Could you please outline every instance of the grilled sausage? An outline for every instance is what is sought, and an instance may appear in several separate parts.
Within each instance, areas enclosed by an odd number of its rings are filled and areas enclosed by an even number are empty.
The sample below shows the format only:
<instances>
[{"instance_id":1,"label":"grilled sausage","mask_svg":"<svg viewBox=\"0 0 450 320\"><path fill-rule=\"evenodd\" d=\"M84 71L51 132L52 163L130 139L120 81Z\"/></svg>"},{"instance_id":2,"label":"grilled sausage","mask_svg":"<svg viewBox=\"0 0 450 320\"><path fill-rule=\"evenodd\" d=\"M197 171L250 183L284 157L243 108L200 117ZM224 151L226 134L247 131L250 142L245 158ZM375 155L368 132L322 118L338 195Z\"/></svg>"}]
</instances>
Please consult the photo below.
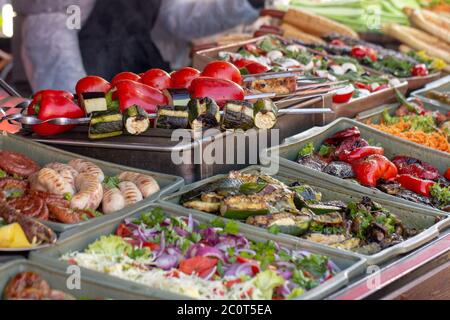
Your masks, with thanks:
<instances>
[{"instance_id":1,"label":"grilled sausage","mask_svg":"<svg viewBox=\"0 0 450 320\"><path fill-rule=\"evenodd\" d=\"M72 167L66 164L58 163L50 163L45 166L45 168L49 168L54 170L60 174L64 180L68 183L75 189L75 179L78 175L79 173Z\"/></svg>"},{"instance_id":2,"label":"grilled sausage","mask_svg":"<svg viewBox=\"0 0 450 320\"><path fill-rule=\"evenodd\" d=\"M144 199L140 191L136 185L132 182L128 181L124 181L124 182L119 183L119 188L121 192L125 199L125 203L127 207L128 206L136 203Z\"/></svg>"},{"instance_id":3,"label":"grilled sausage","mask_svg":"<svg viewBox=\"0 0 450 320\"><path fill-rule=\"evenodd\" d=\"M17 175L23 177L27 177L36 172L39 171L40 167L36 162L23 155L22 154L8 151L0 151L0 169L1 169L12 175L16 174Z\"/></svg>"},{"instance_id":4,"label":"grilled sausage","mask_svg":"<svg viewBox=\"0 0 450 320\"><path fill-rule=\"evenodd\" d=\"M29 178L32 191L33 190L48 192L54 194L63 196L67 194L73 195L75 192L74 188L61 177L55 170L48 168L42 168L38 173L34 174Z\"/></svg>"},{"instance_id":5,"label":"grilled sausage","mask_svg":"<svg viewBox=\"0 0 450 320\"><path fill-rule=\"evenodd\" d=\"M125 202L125 198L124 196L118 188L115 188L109 189L105 186L103 186L103 192L104 190L102 205L102 210L104 214L110 214L120 210L124 208L126 204Z\"/></svg>"},{"instance_id":6,"label":"grilled sausage","mask_svg":"<svg viewBox=\"0 0 450 320\"><path fill-rule=\"evenodd\" d=\"M98 180L97 176L92 175L85 173L81 173L83 174L78 175L75 181L76 187L79 192L72 197L71 204L71 208L78 209L89 209L96 210L99 206L102 200L103 196L103 189L101 184Z\"/></svg>"},{"instance_id":7,"label":"grilled sausage","mask_svg":"<svg viewBox=\"0 0 450 320\"><path fill-rule=\"evenodd\" d=\"M72 167L81 174L86 174L94 176L97 178L98 182L103 182L105 177L103 172L98 166L91 162L81 159L76 159L69 162L68 165Z\"/></svg>"},{"instance_id":8,"label":"grilled sausage","mask_svg":"<svg viewBox=\"0 0 450 320\"><path fill-rule=\"evenodd\" d=\"M139 189L143 197L143 198L147 198L156 193L160 190L160 188L156 180L152 177L147 175L131 172L123 172L119 175L119 179L121 182L128 181L133 182Z\"/></svg>"}]
</instances>

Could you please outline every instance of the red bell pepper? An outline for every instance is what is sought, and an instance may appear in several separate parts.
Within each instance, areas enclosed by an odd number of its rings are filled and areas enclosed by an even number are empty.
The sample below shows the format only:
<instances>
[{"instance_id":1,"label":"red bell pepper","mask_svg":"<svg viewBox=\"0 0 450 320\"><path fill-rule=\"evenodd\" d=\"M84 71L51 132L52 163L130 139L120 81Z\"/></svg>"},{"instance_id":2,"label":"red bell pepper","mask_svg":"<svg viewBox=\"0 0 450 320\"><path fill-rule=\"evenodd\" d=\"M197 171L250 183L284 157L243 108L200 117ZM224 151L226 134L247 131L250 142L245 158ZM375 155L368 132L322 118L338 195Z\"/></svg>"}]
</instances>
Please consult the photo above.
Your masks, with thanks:
<instances>
[{"instance_id":1,"label":"red bell pepper","mask_svg":"<svg viewBox=\"0 0 450 320\"><path fill-rule=\"evenodd\" d=\"M163 90L167 89L171 87L171 76L165 71L161 69L151 69L144 73L142 77L141 82L146 85L155 88L159 90Z\"/></svg>"},{"instance_id":2,"label":"red bell pepper","mask_svg":"<svg viewBox=\"0 0 450 320\"><path fill-rule=\"evenodd\" d=\"M434 167L430 164L422 161L418 159L406 156L395 156L392 161L396 166L398 168L399 174L403 175L404 174L408 174L421 179L430 180L435 180L439 179L440 175L438 169Z\"/></svg>"},{"instance_id":3,"label":"red bell pepper","mask_svg":"<svg viewBox=\"0 0 450 320\"><path fill-rule=\"evenodd\" d=\"M129 80L123 80L118 82L115 86L116 90L115 94L119 100L120 110L123 112L130 107L135 105L139 106L144 109L148 113L157 113L158 106L167 105L168 103L168 98L159 90L146 85L141 83L136 82Z\"/></svg>"},{"instance_id":4,"label":"red bell pepper","mask_svg":"<svg viewBox=\"0 0 450 320\"><path fill-rule=\"evenodd\" d=\"M258 62L253 62L245 66L245 68L249 74L259 74L268 72L271 69L268 67Z\"/></svg>"},{"instance_id":5,"label":"red bell pepper","mask_svg":"<svg viewBox=\"0 0 450 320\"><path fill-rule=\"evenodd\" d=\"M203 98L208 97L216 101L220 106L224 105L226 101L231 100L244 100L245 96L244 91L241 86L229 80L212 78L210 77L200 77L192 81L189 91L191 98Z\"/></svg>"},{"instance_id":6,"label":"red bell pepper","mask_svg":"<svg viewBox=\"0 0 450 320\"><path fill-rule=\"evenodd\" d=\"M324 143L330 145L337 145L344 140L348 138L355 137L360 137L361 135L359 129L356 127L352 127L338 132L331 137L327 139Z\"/></svg>"},{"instance_id":7,"label":"red bell pepper","mask_svg":"<svg viewBox=\"0 0 450 320\"><path fill-rule=\"evenodd\" d=\"M106 93L111 90L111 85L109 82L102 78L97 76L87 76L86 78L80 79L76 85L76 92L78 96L83 93L92 92L101 92Z\"/></svg>"},{"instance_id":8,"label":"red bell pepper","mask_svg":"<svg viewBox=\"0 0 450 320\"><path fill-rule=\"evenodd\" d=\"M340 153L339 158L342 161L351 163L352 162L368 156L376 154L380 155L384 155L384 149L380 147L370 146L363 146L365 147L358 148L349 152Z\"/></svg>"},{"instance_id":9,"label":"red bell pepper","mask_svg":"<svg viewBox=\"0 0 450 320\"><path fill-rule=\"evenodd\" d=\"M34 115L38 113L41 101L43 97L43 96L47 96L56 97L61 96L73 101L74 97L72 93L66 91L60 90L43 90L34 94L33 97L32 101L28 107L27 112L28 115Z\"/></svg>"},{"instance_id":10,"label":"red bell pepper","mask_svg":"<svg viewBox=\"0 0 450 320\"><path fill-rule=\"evenodd\" d=\"M423 196L430 197L430 188L436 184L436 182L430 180L426 180L420 179L408 174L402 174L397 177L397 180L403 188L414 192Z\"/></svg>"},{"instance_id":11,"label":"red bell pepper","mask_svg":"<svg viewBox=\"0 0 450 320\"><path fill-rule=\"evenodd\" d=\"M63 96L59 96L43 95L39 104L39 108L35 108L37 112L37 118L40 120L47 120L61 117L74 119L84 117L85 113L75 102ZM73 125L67 126L60 126L46 123L32 126L32 130L36 133L42 136L47 136L62 133L71 130L74 126Z\"/></svg>"},{"instance_id":12,"label":"red bell pepper","mask_svg":"<svg viewBox=\"0 0 450 320\"><path fill-rule=\"evenodd\" d=\"M141 76L132 72L121 72L114 77L111 82L111 85L114 86L120 81L125 80L131 80L136 82L140 82L141 80Z\"/></svg>"},{"instance_id":13,"label":"red bell pepper","mask_svg":"<svg viewBox=\"0 0 450 320\"><path fill-rule=\"evenodd\" d=\"M247 59L241 59L233 61L233 63L238 69L242 69L246 67L246 66L255 62L255 61Z\"/></svg>"},{"instance_id":14,"label":"red bell pepper","mask_svg":"<svg viewBox=\"0 0 450 320\"><path fill-rule=\"evenodd\" d=\"M213 61L206 65L201 75L203 77L210 77L219 79L223 79L232 81L240 85L242 82L242 78L240 70L233 64L229 62L225 61Z\"/></svg>"},{"instance_id":15,"label":"red bell pepper","mask_svg":"<svg viewBox=\"0 0 450 320\"><path fill-rule=\"evenodd\" d=\"M374 154L364 158L357 160L352 163L352 167L354 171L358 181L363 185L371 187L376 187L377 183L380 179L389 180L394 179L397 175L397 169L395 165L382 155Z\"/></svg>"},{"instance_id":16,"label":"red bell pepper","mask_svg":"<svg viewBox=\"0 0 450 320\"><path fill-rule=\"evenodd\" d=\"M200 76L200 71L196 69L190 67L186 67L176 71L171 74L171 88L174 89L188 89L191 84L192 81Z\"/></svg>"},{"instance_id":17,"label":"red bell pepper","mask_svg":"<svg viewBox=\"0 0 450 320\"><path fill-rule=\"evenodd\" d=\"M449 180L450 180L450 168L448 168L444 174L444 177Z\"/></svg>"}]
</instances>

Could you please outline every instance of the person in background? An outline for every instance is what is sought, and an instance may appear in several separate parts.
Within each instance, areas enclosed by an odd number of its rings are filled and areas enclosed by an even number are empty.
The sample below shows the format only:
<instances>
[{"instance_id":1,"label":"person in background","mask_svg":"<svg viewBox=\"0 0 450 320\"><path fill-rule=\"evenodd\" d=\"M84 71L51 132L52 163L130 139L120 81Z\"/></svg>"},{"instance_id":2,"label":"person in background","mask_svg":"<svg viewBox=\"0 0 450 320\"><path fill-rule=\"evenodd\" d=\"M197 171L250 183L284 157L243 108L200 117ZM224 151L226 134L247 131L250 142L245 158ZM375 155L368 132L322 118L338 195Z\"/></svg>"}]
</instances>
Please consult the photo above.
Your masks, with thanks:
<instances>
[{"instance_id":1,"label":"person in background","mask_svg":"<svg viewBox=\"0 0 450 320\"><path fill-rule=\"evenodd\" d=\"M190 40L224 31L240 24L253 22L259 15L259 9L264 7L265 0L13 0L13 7L18 14L23 16L21 54L27 77L34 91L50 88L73 91L77 81L88 74L99 75L109 80L116 74L123 71L140 73L152 68L170 69L169 63L177 60L180 56L187 55ZM72 29L67 27L68 18L67 7L73 5L80 6L81 30Z\"/></svg>"}]
</instances>

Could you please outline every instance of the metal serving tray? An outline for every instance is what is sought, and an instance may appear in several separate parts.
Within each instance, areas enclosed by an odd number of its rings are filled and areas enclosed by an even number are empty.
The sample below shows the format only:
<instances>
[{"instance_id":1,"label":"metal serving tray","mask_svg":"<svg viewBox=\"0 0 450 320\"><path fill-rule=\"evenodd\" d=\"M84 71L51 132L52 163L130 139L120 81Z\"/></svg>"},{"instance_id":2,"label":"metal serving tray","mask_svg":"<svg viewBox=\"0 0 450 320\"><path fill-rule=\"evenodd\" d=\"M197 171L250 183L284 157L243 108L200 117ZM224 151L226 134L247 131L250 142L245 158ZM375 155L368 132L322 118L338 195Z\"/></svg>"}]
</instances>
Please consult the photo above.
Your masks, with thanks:
<instances>
[{"instance_id":1,"label":"metal serving tray","mask_svg":"<svg viewBox=\"0 0 450 320\"><path fill-rule=\"evenodd\" d=\"M0 136L0 150L6 150L18 152L30 157L41 165L45 165L51 162L61 162L66 163L73 159L81 158L92 162L96 164L104 171L105 175L113 176L123 171L133 171L153 176L160 186L161 191L142 201L110 215L106 215L78 224L71 225L45 221L44 223L51 227L55 232L63 232L73 228L78 227L100 221L104 221L123 216L132 211L146 206L150 203L155 201L162 195L166 195L176 191L184 184L183 179L179 177L170 175L131 168L77 155L34 142L15 135L9 135L5 134Z\"/></svg>"},{"instance_id":2,"label":"metal serving tray","mask_svg":"<svg viewBox=\"0 0 450 320\"><path fill-rule=\"evenodd\" d=\"M415 208L390 201L373 196L371 198L382 205L391 212L397 215L407 227L411 228L424 229L422 233L399 244L384 250L374 255L366 255L356 254L366 260L368 265L380 264L400 255L411 251L430 241L438 236L442 230L450 226L450 217L436 211L432 211L419 208ZM286 183L292 183L296 181L310 185L322 193L324 201L339 200L346 202L359 201L363 196L360 192L348 190L345 188L330 184L324 183L302 173L291 172L280 167L279 173L274 177ZM219 175L209 179L186 186L176 193L160 199L159 203L179 210L187 214L194 213L215 217L214 215L195 210L182 207L179 203L181 195L201 186L218 180L228 175ZM272 236L267 230L257 227L241 223L241 230L258 231L264 233L267 237ZM314 243L297 237L286 235L278 235L278 237L285 239L294 239L299 243ZM244 172L259 172L262 167L258 166L253 166L242 170ZM436 223L437 218L443 220ZM321 245L320 246L328 248L327 246Z\"/></svg>"},{"instance_id":3,"label":"metal serving tray","mask_svg":"<svg viewBox=\"0 0 450 320\"><path fill-rule=\"evenodd\" d=\"M42 277L48 282L52 289L59 290L72 295L79 299L88 299L95 300L100 299L129 300L144 300L150 298L135 291L123 289L118 283L102 282L88 275L81 273L80 289L69 290L66 285L69 275L64 268L57 268L22 259L11 262L0 266L0 301L3 297L3 292L6 286L9 282L17 273L24 272L32 272L36 273Z\"/></svg>"},{"instance_id":4,"label":"metal serving tray","mask_svg":"<svg viewBox=\"0 0 450 320\"><path fill-rule=\"evenodd\" d=\"M342 271L332 279L310 291L303 295L301 299L321 299L329 295L348 284L351 279L363 273L365 269L365 260L356 255L321 246L311 243L299 242L292 239L275 236L261 231L260 229L252 229L242 228L240 231L250 239L256 241L260 241L275 240L281 245L286 247L307 250L311 252L329 256ZM65 262L57 259L62 255L71 251L83 250L91 243L103 235L108 235L114 232L123 219L117 219L99 224L61 241L58 246L36 252L31 255L31 260L41 264L48 265L59 270L64 270L69 265ZM109 275L82 268L83 274L96 279L100 283L107 283L116 287L120 287L125 291L130 291L150 298L171 299L177 299L173 294L166 291L127 281L116 278ZM128 217L137 217L151 209L157 207L162 207L167 215L172 216L187 216L191 213L181 209L177 209L160 204L153 204L144 209L138 210ZM191 215L197 220L204 223L210 222L214 217L195 213ZM186 299L185 295L181 299Z\"/></svg>"},{"instance_id":5,"label":"metal serving tray","mask_svg":"<svg viewBox=\"0 0 450 320\"><path fill-rule=\"evenodd\" d=\"M355 118L355 120L359 121L365 124L369 123L378 124L380 123L382 118L382 114L385 109L388 109L391 115L394 115L396 110L400 105L398 102L393 104L385 105L363 112L358 114ZM424 104L426 109L434 111L438 111L445 114L450 110L443 106L438 106L432 105L425 101Z\"/></svg>"},{"instance_id":6,"label":"metal serving tray","mask_svg":"<svg viewBox=\"0 0 450 320\"><path fill-rule=\"evenodd\" d=\"M418 97L423 100L434 106L439 107L445 108L448 112L450 109L450 105L427 97L427 93L432 90L440 92L445 92L449 93L450 91L450 75L447 76L442 78L429 84L424 88L413 92L412 96Z\"/></svg>"},{"instance_id":7,"label":"metal serving tray","mask_svg":"<svg viewBox=\"0 0 450 320\"><path fill-rule=\"evenodd\" d=\"M385 151L385 155L389 158L399 155L415 157L432 164L441 172L445 172L450 164L450 154L445 152L434 150L400 138L384 133L354 120L342 118L324 127L319 127L313 128L301 134L285 140L284 144L264 151L261 155L262 161L266 164L273 162L278 163L282 167L293 172L298 172L325 183L338 185L346 189L353 190L367 195L400 203L406 204L412 207L420 207L432 211L440 211L424 205L408 201L385 193L375 188L368 188L350 180L343 179L321 172L313 170L301 165L296 162L297 156L302 147L311 142L314 143L315 147L319 148L323 141L335 133L350 127L357 126L361 132L362 137L381 144Z\"/></svg>"}]
</instances>

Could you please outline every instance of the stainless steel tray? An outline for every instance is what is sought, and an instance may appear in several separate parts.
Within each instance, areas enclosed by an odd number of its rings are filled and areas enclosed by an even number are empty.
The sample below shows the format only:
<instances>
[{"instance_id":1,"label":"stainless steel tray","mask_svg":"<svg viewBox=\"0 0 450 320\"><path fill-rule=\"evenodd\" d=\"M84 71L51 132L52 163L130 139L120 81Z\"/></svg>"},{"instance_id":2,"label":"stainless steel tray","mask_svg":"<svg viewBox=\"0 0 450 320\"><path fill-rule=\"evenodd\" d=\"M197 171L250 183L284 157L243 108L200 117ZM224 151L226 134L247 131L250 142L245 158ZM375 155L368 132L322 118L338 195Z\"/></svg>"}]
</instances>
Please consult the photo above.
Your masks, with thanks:
<instances>
[{"instance_id":1,"label":"stainless steel tray","mask_svg":"<svg viewBox=\"0 0 450 320\"><path fill-rule=\"evenodd\" d=\"M263 232L259 229L249 229L241 228L242 233L252 240L257 241L262 241L273 240L286 247L307 250L311 252L326 255L330 257L342 271L332 279L310 291L303 295L301 299L321 299L331 294L340 288L348 284L351 279L364 272L365 268L365 261L359 256L310 243L294 241L294 239L285 238L276 236ZM31 254L30 259L35 262L50 266L59 270L65 270L68 264L57 259L67 252L85 249L88 245L103 235L108 235L114 232L123 219L116 219L100 224L99 224L61 241L58 246L42 250ZM106 283L116 286L120 286L123 290L130 291L152 298L174 299L173 295L166 291L131 282L118 279L109 275L82 268L83 274L95 279L100 283ZM128 217L137 217L148 210L157 207L162 207L168 216L188 216L189 212L181 209L177 209L158 204L154 204L144 209L138 210ZM195 213L191 215L200 222L207 223L211 221L213 217Z\"/></svg>"},{"instance_id":2,"label":"stainless steel tray","mask_svg":"<svg viewBox=\"0 0 450 320\"><path fill-rule=\"evenodd\" d=\"M325 183L330 183L371 196L396 202L406 204L412 207L420 207L432 211L440 211L427 206L408 201L382 192L378 189L365 187L352 181L343 179L310 169L297 163L296 161L298 153L304 145L310 142L314 143L315 147L320 147L323 141L335 133L350 127L357 126L361 132L362 137L381 143L387 157L391 158L397 155L404 155L414 157L418 157L422 160L432 164L443 173L449 167L450 161L450 153L442 152L425 147L379 131L354 120L342 118L324 127L319 127L313 128L301 134L285 140L284 144L264 151L261 155L262 161L266 164L273 162L288 170L301 173Z\"/></svg>"},{"instance_id":3,"label":"stainless steel tray","mask_svg":"<svg viewBox=\"0 0 450 320\"><path fill-rule=\"evenodd\" d=\"M146 206L156 200L162 195L166 195L176 191L184 184L183 179L179 177L170 175L135 169L81 156L50 147L42 144L36 143L16 135L0 135L0 149L18 152L28 156L42 165L52 162L61 162L66 163L73 159L79 158L91 161L99 166L104 171L105 175L113 176L123 171L132 171L150 175L154 177L160 186L161 190L156 194L132 206L123 209L115 213L97 218L78 224L74 224L70 225L52 222L43 222L57 232L63 232L73 228L91 224L95 222L108 220L123 216L132 211Z\"/></svg>"},{"instance_id":4,"label":"stainless steel tray","mask_svg":"<svg viewBox=\"0 0 450 320\"><path fill-rule=\"evenodd\" d=\"M48 282L52 289L59 290L72 295L79 299L89 299L93 300L102 299L127 300L143 300L150 298L132 290L126 290L121 287L120 282L115 283L103 282L99 281L81 271L80 289L69 290L67 286L67 281L70 275L62 268L57 268L22 259L0 265L0 301L3 297L3 293L4 289L12 277L21 272L34 272L38 274Z\"/></svg>"},{"instance_id":5,"label":"stainless steel tray","mask_svg":"<svg viewBox=\"0 0 450 320\"><path fill-rule=\"evenodd\" d=\"M367 123L369 122L375 124L379 124L381 121L382 113L385 109L389 110L391 115L394 115L396 110L400 105L399 103L394 103L392 104L384 105L358 114L354 119L363 123ZM445 114L449 111L446 107L442 106L438 106L432 105L428 102L424 102L425 108L429 110L437 111L441 112Z\"/></svg>"},{"instance_id":6,"label":"stainless steel tray","mask_svg":"<svg viewBox=\"0 0 450 320\"><path fill-rule=\"evenodd\" d=\"M448 111L450 111L450 105L427 97L427 93L432 90L440 92L445 92L449 93L450 91L450 75L447 76L442 78L438 80L428 84L425 88L412 92L412 96L418 97L423 100L434 106L439 107L445 108Z\"/></svg>"},{"instance_id":7,"label":"stainless steel tray","mask_svg":"<svg viewBox=\"0 0 450 320\"><path fill-rule=\"evenodd\" d=\"M381 204L392 213L396 214L408 228L425 229L422 233L401 243L384 250L374 255L366 255L356 254L366 260L368 265L380 264L385 262L400 255L411 251L429 242L440 234L441 231L450 226L450 216L434 211L418 208L414 208L371 195L371 199ZM328 184L309 176L299 172L293 172L280 167L279 173L274 177L284 182L289 183L297 181L310 185L322 193L324 201L339 200L346 202L357 201L361 200L363 194L357 191L352 191L337 185ZM185 214L194 213L215 217L217 216L195 210L184 208L179 203L181 195L198 187L219 180L227 175L220 175L206 180L183 187L179 192L160 199L159 203L166 205L184 212ZM241 230L258 231L264 233L267 237L272 236L269 232L261 228L241 223ZM291 239L295 240L299 243L313 243L306 240L296 237L288 235L278 235L278 237L285 239ZM262 167L257 166L253 166L242 170L243 172L260 171ZM442 218L443 220L437 223L435 218ZM326 248L328 246L319 245Z\"/></svg>"}]
</instances>

